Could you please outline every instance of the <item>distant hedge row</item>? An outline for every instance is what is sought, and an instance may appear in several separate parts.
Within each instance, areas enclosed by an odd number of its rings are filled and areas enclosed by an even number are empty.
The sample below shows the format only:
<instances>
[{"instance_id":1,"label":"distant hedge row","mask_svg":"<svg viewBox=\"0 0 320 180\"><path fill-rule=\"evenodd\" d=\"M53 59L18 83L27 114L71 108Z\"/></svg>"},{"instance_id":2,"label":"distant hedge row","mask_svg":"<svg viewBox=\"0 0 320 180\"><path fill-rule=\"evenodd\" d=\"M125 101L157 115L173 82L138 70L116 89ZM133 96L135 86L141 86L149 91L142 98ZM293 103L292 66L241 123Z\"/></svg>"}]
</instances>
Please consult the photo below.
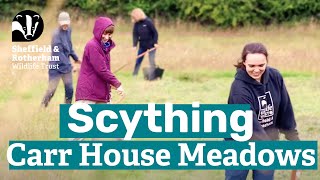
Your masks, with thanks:
<instances>
[{"instance_id":1,"label":"distant hedge row","mask_svg":"<svg viewBox=\"0 0 320 180\"><path fill-rule=\"evenodd\" d=\"M46 1L44 0L18 0L20 1L12 0L0 0L0 19L13 19L16 14L23 10L29 9L27 10L33 10L39 13L43 10L46 5Z\"/></svg>"},{"instance_id":2,"label":"distant hedge row","mask_svg":"<svg viewBox=\"0 0 320 180\"><path fill-rule=\"evenodd\" d=\"M320 17L320 0L203 0L199 1L185 0L180 3L181 15L180 13L180 18L187 20L200 21L198 22L213 24L219 26L233 27L252 24L259 25L267 25L273 23L279 23L291 21L298 21L302 19L312 18L319 19Z\"/></svg>"},{"instance_id":3,"label":"distant hedge row","mask_svg":"<svg viewBox=\"0 0 320 180\"><path fill-rule=\"evenodd\" d=\"M180 19L186 21L192 21L210 25L228 27L232 27L255 24L256 25L267 25L273 23L279 23L291 21L298 21L302 19L307 19L312 17L316 19L320 19L320 0L106 0L67 0L66 6L70 7L77 8L84 12L92 15L101 14L107 14L111 16L128 16L129 13L133 8L138 7L142 8L150 17L158 17L168 19Z\"/></svg>"},{"instance_id":4,"label":"distant hedge row","mask_svg":"<svg viewBox=\"0 0 320 180\"><path fill-rule=\"evenodd\" d=\"M267 25L273 23L292 22L310 18L320 20L320 0L65 0L65 7L75 9L84 16L106 15L115 17L116 16L128 17L129 13L133 8L138 7L142 8L149 17L158 17L162 19L174 20L179 19L183 21L187 21L198 22L202 24L224 27L234 27L253 24L256 25ZM7 15L19 6L25 6L25 4L42 7L41 6L45 5L45 0L22 0L18 3L12 1L0 0L0 15ZM8 4L12 4L14 6L8 6ZM2 2L8 2L4 4L4 6Z\"/></svg>"}]
</instances>

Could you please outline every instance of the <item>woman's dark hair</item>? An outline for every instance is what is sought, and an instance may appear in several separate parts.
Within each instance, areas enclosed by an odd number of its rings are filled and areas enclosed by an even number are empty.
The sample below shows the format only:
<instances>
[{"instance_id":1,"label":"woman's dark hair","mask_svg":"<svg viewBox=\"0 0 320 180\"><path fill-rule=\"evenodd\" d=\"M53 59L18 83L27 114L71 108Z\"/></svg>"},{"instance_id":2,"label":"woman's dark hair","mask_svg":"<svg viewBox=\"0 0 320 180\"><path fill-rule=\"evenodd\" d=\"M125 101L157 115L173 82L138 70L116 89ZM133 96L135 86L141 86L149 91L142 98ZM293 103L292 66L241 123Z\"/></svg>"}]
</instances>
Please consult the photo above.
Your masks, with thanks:
<instances>
[{"instance_id":1,"label":"woman's dark hair","mask_svg":"<svg viewBox=\"0 0 320 180\"><path fill-rule=\"evenodd\" d=\"M243 49L241 59L236 63L238 64L234 65L237 69L240 68L245 69L245 67L243 63L244 62L246 61L246 58L248 54L256 54L254 53L264 54L268 62L268 53L266 47L261 43L248 43L250 44L246 44Z\"/></svg>"}]
</instances>

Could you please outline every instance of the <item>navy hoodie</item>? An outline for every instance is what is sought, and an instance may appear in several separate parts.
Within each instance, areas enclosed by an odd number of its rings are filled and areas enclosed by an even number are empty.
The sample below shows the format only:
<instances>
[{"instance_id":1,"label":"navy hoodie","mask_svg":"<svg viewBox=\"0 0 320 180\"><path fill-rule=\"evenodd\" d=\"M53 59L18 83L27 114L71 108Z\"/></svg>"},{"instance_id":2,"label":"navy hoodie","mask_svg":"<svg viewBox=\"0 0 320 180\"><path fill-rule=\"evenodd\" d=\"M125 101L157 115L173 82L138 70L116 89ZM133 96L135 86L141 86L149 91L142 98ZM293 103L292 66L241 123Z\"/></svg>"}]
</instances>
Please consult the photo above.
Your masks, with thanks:
<instances>
[{"instance_id":1,"label":"navy hoodie","mask_svg":"<svg viewBox=\"0 0 320 180\"><path fill-rule=\"evenodd\" d=\"M153 45L158 43L158 33L154 25L151 20L152 19L147 18L146 19L139 21L134 24L133 33L133 46L136 47L139 41L140 48L145 49L149 49L154 47L155 46Z\"/></svg>"},{"instance_id":2,"label":"navy hoodie","mask_svg":"<svg viewBox=\"0 0 320 180\"><path fill-rule=\"evenodd\" d=\"M248 75L244 69L239 68L236 73L234 82L232 84L228 102L228 104L249 104L253 113L253 133L252 140L275 140L279 138L279 131L285 134L287 140L299 140L298 133L296 129L296 125L292 105L282 77L278 70L270 67L267 67L261 79L260 83Z\"/></svg>"}]
</instances>

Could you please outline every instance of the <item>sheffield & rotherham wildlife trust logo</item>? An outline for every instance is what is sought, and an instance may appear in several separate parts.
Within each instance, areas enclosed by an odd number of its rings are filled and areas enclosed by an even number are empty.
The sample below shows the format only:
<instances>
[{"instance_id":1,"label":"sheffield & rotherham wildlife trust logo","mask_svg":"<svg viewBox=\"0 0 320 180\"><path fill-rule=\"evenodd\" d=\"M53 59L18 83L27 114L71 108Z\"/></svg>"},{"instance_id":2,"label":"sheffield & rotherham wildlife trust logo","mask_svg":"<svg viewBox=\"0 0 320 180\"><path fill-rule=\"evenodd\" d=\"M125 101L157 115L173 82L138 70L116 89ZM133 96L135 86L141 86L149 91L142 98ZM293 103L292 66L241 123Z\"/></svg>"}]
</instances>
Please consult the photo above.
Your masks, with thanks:
<instances>
[{"instance_id":1,"label":"sheffield & rotherham wildlife trust logo","mask_svg":"<svg viewBox=\"0 0 320 180\"><path fill-rule=\"evenodd\" d=\"M59 69L59 63L60 59L57 53L59 53L59 47L57 46L51 47L51 45L47 45L33 44L27 43L26 45L18 44L12 44L12 59L11 57L12 64L12 69L19 70L28 70L51 69ZM42 33L44 28L44 24L43 20L39 14L31 10L23 10L16 15L13 19L12 24L12 42L30 42L35 40L39 38ZM51 53L51 55L48 54Z\"/></svg>"},{"instance_id":2,"label":"sheffield & rotherham wildlife trust logo","mask_svg":"<svg viewBox=\"0 0 320 180\"><path fill-rule=\"evenodd\" d=\"M40 37L43 31L44 27L44 25L43 20L39 14L31 10L25 10L20 12L14 17L14 18L12 22L12 41L15 42L26 42L33 41Z\"/></svg>"}]
</instances>

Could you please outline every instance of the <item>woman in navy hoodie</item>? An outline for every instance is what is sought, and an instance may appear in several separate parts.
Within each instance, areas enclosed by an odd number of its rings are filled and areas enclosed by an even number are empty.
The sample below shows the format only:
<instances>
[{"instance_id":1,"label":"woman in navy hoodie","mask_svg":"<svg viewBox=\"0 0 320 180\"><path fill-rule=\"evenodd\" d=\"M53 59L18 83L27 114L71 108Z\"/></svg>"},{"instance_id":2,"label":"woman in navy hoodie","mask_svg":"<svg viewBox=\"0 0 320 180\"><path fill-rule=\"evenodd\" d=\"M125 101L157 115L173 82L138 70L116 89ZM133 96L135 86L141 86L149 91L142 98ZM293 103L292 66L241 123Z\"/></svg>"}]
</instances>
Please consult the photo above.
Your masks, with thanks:
<instances>
[{"instance_id":1,"label":"woman in navy hoodie","mask_svg":"<svg viewBox=\"0 0 320 180\"><path fill-rule=\"evenodd\" d=\"M268 62L268 53L264 45L260 43L248 43L244 48L242 52L241 61L236 65L237 71L234 82L232 84L228 102L228 104L249 104L251 109L253 112L253 135L251 140L278 140L280 132L284 134L287 140L300 140L296 128L296 123L291 102L282 77L278 70L267 66ZM249 170L226 170L226 179L229 180L238 179L236 180L246 179ZM260 179L266 180L274 178L274 171L269 171L253 170L253 179L257 180Z\"/></svg>"},{"instance_id":2,"label":"woman in navy hoodie","mask_svg":"<svg viewBox=\"0 0 320 180\"><path fill-rule=\"evenodd\" d=\"M131 12L131 16L133 23L134 21L133 34L133 47L135 51L138 43L139 42L138 56L148 50L159 47L158 46L158 33L153 23L145 14L140 8L136 8ZM155 60L155 54L156 50L154 49L155 50L149 51L149 60L150 66L149 73L149 79L151 80L155 79L155 75L154 72L156 67ZM134 69L133 76L137 75L144 57L143 55L136 60L135 68Z\"/></svg>"}]
</instances>

